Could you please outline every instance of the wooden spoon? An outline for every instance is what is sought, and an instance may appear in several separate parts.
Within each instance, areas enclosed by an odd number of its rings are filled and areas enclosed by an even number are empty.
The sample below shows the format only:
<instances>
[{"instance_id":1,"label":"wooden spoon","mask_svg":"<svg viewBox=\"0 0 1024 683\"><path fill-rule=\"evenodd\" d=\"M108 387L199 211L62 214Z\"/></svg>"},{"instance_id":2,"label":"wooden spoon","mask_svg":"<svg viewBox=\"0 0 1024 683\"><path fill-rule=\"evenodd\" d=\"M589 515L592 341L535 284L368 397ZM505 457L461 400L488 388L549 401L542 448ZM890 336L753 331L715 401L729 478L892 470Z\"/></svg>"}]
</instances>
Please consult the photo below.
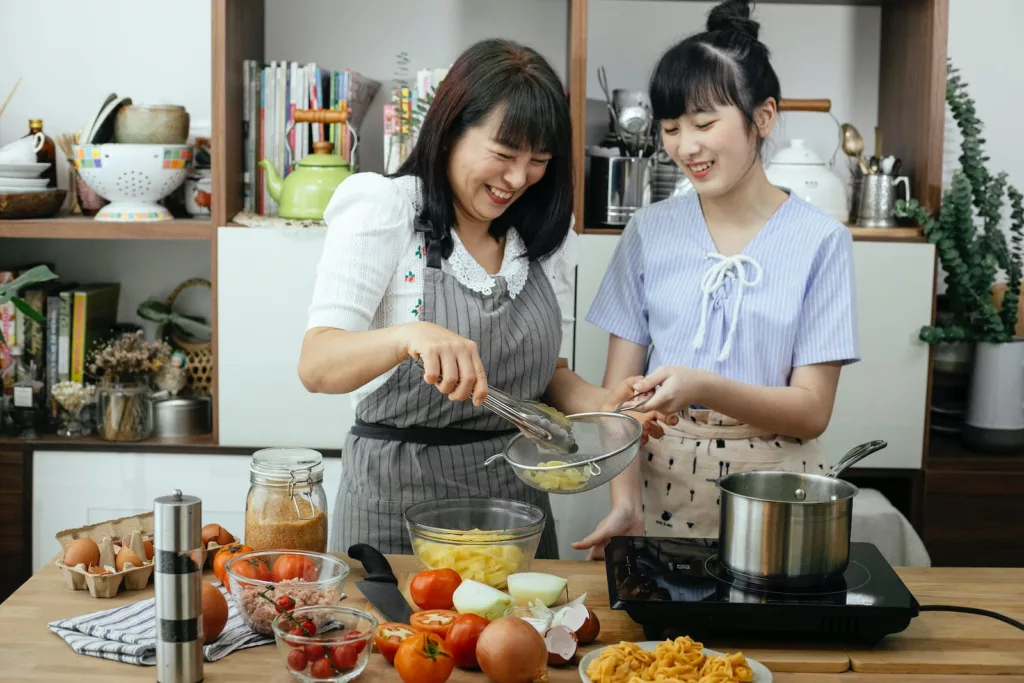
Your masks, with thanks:
<instances>
[{"instance_id":1,"label":"wooden spoon","mask_svg":"<svg viewBox=\"0 0 1024 683\"><path fill-rule=\"evenodd\" d=\"M844 122L841 126L843 139L842 144L843 151L849 156L856 159L864 175L871 174L861 155L864 148L864 142L862 137L855 127L851 124Z\"/></svg>"}]
</instances>

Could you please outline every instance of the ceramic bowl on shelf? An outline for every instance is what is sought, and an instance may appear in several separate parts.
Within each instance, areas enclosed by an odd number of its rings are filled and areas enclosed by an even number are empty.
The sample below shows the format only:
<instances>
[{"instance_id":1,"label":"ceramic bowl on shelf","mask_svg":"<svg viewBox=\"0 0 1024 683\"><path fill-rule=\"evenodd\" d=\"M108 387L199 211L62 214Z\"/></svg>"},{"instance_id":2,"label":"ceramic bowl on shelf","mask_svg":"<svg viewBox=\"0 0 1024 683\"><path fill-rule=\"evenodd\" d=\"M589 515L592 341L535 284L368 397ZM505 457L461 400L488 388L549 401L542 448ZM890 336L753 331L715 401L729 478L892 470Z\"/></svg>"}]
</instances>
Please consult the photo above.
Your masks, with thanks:
<instances>
[{"instance_id":1,"label":"ceramic bowl on shelf","mask_svg":"<svg viewBox=\"0 0 1024 683\"><path fill-rule=\"evenodd\" d=\"M101 208L95 217L97 221L120 222L151 222L173 220L170 211L158 202L172 193L184 182L191 168L193 149L187 145L110 144L98 145L73 145L73 163L83 181L96 193L111 202Z\"/></svg>"},{"instance_id":2,"label":"ceramic bowl on shelf","mask_svg":"<svg viewBox=\"0 0 1024 683\"><path fill-rule=\"evenodd\" d=\"M20 188L13 192L0 189L0 220L14 219L50 218L58 214L66 196L66 190L49 188Z\"/></svg>"},{"instance_id":3,"label":"ceramic bowl on shelf","mask_svg":"<svg viewBox=\"0 0 1024 683\"><path fill-rule=\"evenodd\" d=\"M116 111L114 127L114 142L122 144L184 144L188 138L190 117L186 109L179 105L136 105L130 104L121 107Z\"/></svg>"}]
</instances>

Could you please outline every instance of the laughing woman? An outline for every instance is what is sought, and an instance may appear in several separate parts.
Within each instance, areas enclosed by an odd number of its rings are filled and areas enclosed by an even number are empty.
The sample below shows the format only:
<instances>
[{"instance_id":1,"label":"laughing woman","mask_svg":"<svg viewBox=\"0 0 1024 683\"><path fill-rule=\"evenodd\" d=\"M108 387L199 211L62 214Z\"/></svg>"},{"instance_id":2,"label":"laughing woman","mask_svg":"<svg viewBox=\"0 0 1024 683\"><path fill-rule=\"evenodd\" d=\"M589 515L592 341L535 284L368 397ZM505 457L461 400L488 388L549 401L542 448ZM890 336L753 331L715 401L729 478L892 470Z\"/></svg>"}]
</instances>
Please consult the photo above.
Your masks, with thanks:
<instances>
[{"instance_id":1,"label":"laughing woman","mask_svg":"<svg viewBox=\"0 0 1024 683\"><path fill-rule=\"evenodd\" d=\"M484 467L484 459L502 450L515 433L510 424L481 408L488 383L517 397L542 400L567 413L595 410L633 395L628 382L611 391L590 385L574 374L560 356L563 334L572 329L574 249L571 208L573 202L570 117L562 86L547 62L532 50L508 41L486 40L471 47L454 62L425 117L416 146L394 178L361 172L340 185L325 212L328 233L320 263L299 365L300 380L310 392L353 394L357 422L345 441L342 481L334 508L330 550L343 551L355 542L369 543L387 554L412 552L402 515L411 502L462 496L484 496L524 500L541 507L548 516L537 557L558 557L548 496L525 486L506 463ZM422 372L411 359L422 359Z\"/></svg>"},{"instance_id":2,"label":"laughing woman","mask_svg":"<svg viewBox=\"0 0 1024 683\"><path fill-rule=\"evenodd\" d=\"M587 320L611 333L605 384L648 371L636 391L658 390L644 408L679 414L678 427L665 426L665 438L650 442L640 458L612 482L612 510L591 536L573 545L598 558L611 535L638 535L717 538L719 517L717 479L728 472L765 469L820 472L826 463L817 438L830 421L841 366L859 359L850 230L826 214L767 181L760 148L776 122L781 89L746 0L727 0L711 10L706 31L687 38L663 55L652 76L650 96L666 151L691 180L695 191L639 211L625 230Z\"/></svg>"}]
</instances>

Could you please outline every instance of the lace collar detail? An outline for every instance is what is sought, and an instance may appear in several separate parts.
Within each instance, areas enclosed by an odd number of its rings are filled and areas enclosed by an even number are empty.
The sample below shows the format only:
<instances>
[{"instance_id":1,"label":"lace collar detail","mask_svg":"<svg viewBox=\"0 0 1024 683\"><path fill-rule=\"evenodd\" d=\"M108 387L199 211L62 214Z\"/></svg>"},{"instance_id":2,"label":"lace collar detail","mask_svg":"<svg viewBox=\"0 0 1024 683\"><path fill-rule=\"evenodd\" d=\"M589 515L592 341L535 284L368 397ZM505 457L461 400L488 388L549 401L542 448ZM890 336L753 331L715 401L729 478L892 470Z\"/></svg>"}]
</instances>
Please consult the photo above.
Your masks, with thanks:
<instances>
[{"instance_id":1,"label":"lace collar detail","mask_svg":"<svg viewBox=\"0 0 1024 683\"><path fill-rule=\"evenodd\" d=\"M510 228L506 235L506 242L502 265L497 275L490 275L467 251L456 232L452 231L454 246L452 253L445 263L446 269L462 284L471 290L484 295L490 295L498 277L505 279L510 297L514 299L523 289L528 278L530 262L522 256L526 253L526 245L515 229Z\"/></svg>"}]
</instances>

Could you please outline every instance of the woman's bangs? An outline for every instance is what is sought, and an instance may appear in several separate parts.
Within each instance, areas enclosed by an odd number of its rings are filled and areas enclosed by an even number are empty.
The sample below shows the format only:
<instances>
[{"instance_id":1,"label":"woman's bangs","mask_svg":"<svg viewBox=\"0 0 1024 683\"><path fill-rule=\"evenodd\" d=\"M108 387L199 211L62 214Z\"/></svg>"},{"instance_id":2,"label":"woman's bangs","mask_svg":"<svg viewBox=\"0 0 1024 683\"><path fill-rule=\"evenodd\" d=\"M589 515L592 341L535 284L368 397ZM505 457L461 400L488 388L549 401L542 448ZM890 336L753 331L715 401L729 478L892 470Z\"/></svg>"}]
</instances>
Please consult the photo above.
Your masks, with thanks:
<instances>
[{"instance_id":1,"label":"woman's bangs","mask_svg":"<svg viewBox=\"0 0 1024 683\"><path fill-rule=\"evenodd\" d=\"M659 63L651 79L650 94L653 117L657 120L677 119L683 115L714 111L718 107L736 106L742 109L738 77L734 64L727 57L715 53L713 48L693 45L685 47L679 54L669 53Z\"/></svg>"},{"instance_id":2,"label":"woman's bangs","mask_svg":"<svg viewBox=\"0 0 1024 683\"><path fill-rule=\"evenodd\" d=\"M496 135L496 141L512 149L556 156L567 154L571 136L566 126L567 115L564 109L567 105L553 100L551 93L539 81L523 80L515 84L503 101L503 118Z\"/></svg>"}]
</instances>

